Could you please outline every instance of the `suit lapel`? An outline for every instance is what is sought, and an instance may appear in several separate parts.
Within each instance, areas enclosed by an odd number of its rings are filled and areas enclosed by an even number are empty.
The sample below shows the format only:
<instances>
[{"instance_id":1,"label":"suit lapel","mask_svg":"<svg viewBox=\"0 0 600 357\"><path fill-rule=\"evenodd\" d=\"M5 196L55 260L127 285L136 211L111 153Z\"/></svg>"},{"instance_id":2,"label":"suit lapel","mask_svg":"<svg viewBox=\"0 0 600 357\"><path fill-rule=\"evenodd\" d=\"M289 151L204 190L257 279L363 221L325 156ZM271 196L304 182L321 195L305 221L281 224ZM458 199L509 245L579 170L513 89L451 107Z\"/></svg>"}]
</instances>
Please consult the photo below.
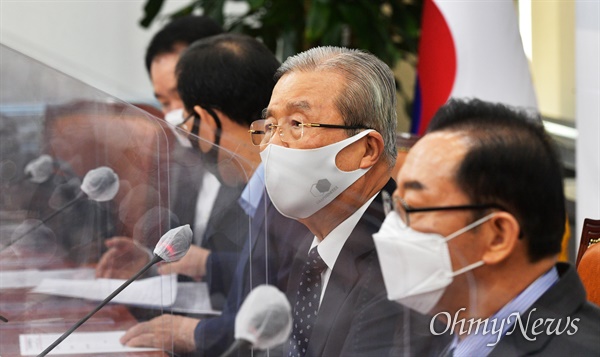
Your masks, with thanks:
<instances>
[{"instance_id":1,"label":"suit lapel","mask_svg":"<svg viewBox=\"0 0 600 357\"><path fill-rule=\"evenodd\" d=\"M382 207L381 192L367 209L348 238L337 259L329 280L319 311L316 324L309 343L308 349L311 355L318 356L322 355L330 335L334 326L338 317L345 318L339 315L339 311L345 303L360 277L357 267L360 263L359 261L375 249L371 235L376 232L385 217Z\"/></svg>"},{"instance_id":2,"label":"suit lapel","mask_svg":"<svg viewBox=\"0 0 600 357\"><path fill-rule=\"evenodd\" d=\"M345 249L349 242L347 241L339 256L331 273L327 287L320 306L314 331L312 332L308 348L311 355L318 356L322 355L325 346L325 342L329 340L329 336L338 316L339 311L348 297L352 289L358 280L358 274L354 262L357 257L351 252ZM349 240L358 236L353 234L349 238Z\"/></svg>"}]
</instances>

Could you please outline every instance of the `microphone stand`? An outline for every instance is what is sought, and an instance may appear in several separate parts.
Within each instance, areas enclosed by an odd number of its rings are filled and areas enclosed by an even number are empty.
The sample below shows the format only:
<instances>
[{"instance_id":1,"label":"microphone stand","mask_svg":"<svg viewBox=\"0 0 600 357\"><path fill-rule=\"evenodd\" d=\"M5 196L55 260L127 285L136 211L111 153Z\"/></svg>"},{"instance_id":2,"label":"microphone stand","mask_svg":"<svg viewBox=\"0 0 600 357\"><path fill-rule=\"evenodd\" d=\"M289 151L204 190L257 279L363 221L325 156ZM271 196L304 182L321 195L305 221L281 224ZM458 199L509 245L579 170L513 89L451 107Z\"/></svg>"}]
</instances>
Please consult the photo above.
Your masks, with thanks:
<instances>
[{"instance_id":1,"label":"microphone stand","mask_svg":"<svg viewBox=\"0 0 600 357\"><path fill-rule=\"evenodd\" d=\"M93 310L80 320L61 336L56 340L42 352L37 356L40 357L45 356L67 337L110 301L123 290L128 286L135 280L144 273L153 265L163 260L160 256L154 254L153 258L138 272L133 276L126 281L118 288L106 298Z\"/></svg>"},{"instance_id":2,"label":"microphone stand","mask_svg":"<svg viewBox=\"0 0 600 357\"><path fill-rule=\"evenodd\" d=\"M234 343L219 357L231 357L239 350L245 349L249 349L253 346L252 345L249 341L240 339L239 340L235 340Z\"/></svg>"},{"instance_id":3,"label":"microphone stand","mask_svg":"<svg viewBox=\"0 0 600 357\"><path fill-rule=\"evenodd\" d=\"M60 213L77 202L86 195L81 191L76 197L46 217L33 227L28 230L15 239L11 240L8 244L0 248L0 253L29 234Z\"/></svg>"}]
</instances>

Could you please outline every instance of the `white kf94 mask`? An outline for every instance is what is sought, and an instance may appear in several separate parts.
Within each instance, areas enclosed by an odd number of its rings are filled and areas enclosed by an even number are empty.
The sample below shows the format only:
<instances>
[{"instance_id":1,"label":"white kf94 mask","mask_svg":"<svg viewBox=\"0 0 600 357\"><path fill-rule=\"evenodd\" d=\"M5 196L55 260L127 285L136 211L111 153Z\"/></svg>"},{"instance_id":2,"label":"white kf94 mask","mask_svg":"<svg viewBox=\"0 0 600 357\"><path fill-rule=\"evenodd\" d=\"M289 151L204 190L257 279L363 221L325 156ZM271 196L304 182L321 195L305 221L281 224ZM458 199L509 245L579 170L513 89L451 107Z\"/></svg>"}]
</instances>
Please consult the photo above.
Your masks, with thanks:
<instances>
[{"instance_id":1,"label":"white kf94 mask","mask_svg":"<svg viewBox=\"0 0 600 357\"><path fill-rule=\"evenodd\" d=\"M370 168L346 172L339 169L335 163L337 154L346 147L359 140L374 130L365 130L353 136L338 142L323 147L312 149L292 149L270 143L260 154L265 170L265 183L267 191L274 205L281 214L289 218L296 219L306 218L314 214L331 202L367 172Z\"/></svg>"},{"instance_id":2,"label":"white kf94 mask","mask_svg":"<svg viewBox=\"0 0 600 357\"><path fill-rule=\"evenodd\" d=\"M389 300L395 301L425 315L433 309L454 277L483 265L484 261L479 261L464 267L457 271L453 271L447 242L463 233L480 225L492 218L496 213L490 214L445 237L435 233L423 233L407 227L396 212L392 211L387 216L378 233L373 235Z\"/></svg>"},{"instance_id":3,"label":"white kf94 mask","mask_svg":"<svg viewBox=\"0 0 600 357\"><path fill-rule=\"evenodd\" d=\"M176 109L169 112L164 115L165 121L174 126L178 126L182 124L185 120L184 116L183 118L184 113L183 109Z\"/></svg>"}]
</instances>

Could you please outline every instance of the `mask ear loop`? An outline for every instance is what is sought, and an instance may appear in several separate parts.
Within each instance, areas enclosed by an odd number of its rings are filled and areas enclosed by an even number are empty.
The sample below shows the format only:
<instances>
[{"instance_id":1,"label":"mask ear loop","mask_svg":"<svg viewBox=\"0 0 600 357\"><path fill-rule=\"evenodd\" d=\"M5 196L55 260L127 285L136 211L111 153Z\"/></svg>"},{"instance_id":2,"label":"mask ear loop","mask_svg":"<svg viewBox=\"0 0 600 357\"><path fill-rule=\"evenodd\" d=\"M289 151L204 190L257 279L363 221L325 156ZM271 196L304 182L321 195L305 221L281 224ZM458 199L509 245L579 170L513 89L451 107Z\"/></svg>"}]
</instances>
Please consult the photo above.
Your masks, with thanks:
<instances>
[{"instance_id":1,"label":"mask ear loop","mask_svg":"<svg viewBox=\"0 0 600 357\"><path fill-rule=\"evenodd\" d=\"M462 234L487 221L493 217L497 213L493 212L460 229L446 237L446 242ZM469 285L469 298L472 306L477 306L477 289L472 288L476 283L472 276L467 276L467 280ZM485 264L482 260L468 265L451 273L453 278L457 276L465 273L484 265ZM477 313L472 311L471 313Z\"/></svg>"},{"instance_id":2,"label":"mask ear loop","mask_svg":"<svg viewBox=\"0 0 600 357\"><path fill-rule=\"evenodd\" d=\"M216 113L210 108L207 107L205 110L212 116L215 121L216 125L215 138L214 146L219 146L222 132L222 125L220 120Z\"/></svg>"},{"instance_id":3,"label":"mask ear loop","mask_svg":"<svg viewBox=\"0 0 600 357\"><path fill-rule=\"evenodd\" d=\"M473 263L462 268L458 270L453 272L452 275L453 277L464 273L468 271L472 270L481 266L485 264L483 261L479 261L474 263Z\"/></svg>"},{"instance_id":4,"label":"mask ear loop","mask_svg":"<svg viewBox=\"0 0 600 357\"><path fill-rule=\"evenodd\" d=\"M199 149L199 138L198 140L200 125L200 119L199 115L195 114L192 114L194 118L194 120L192 128L190 132L189 139L192 145L195 149Z\"/></svg>"},{"instance_id":5,"label":"mask ear loop","mask_svg":"<svg viewBox=\"0 0 600 357\"><path fill-rule=\"evenodd\" d=\"M493 217L493 216L497 213L493 212L486 216L477 220L470 224L466 226L447 236L445 240L447 242L452 239L466 232L487 221Z\"/></svg>"}]
</instances>

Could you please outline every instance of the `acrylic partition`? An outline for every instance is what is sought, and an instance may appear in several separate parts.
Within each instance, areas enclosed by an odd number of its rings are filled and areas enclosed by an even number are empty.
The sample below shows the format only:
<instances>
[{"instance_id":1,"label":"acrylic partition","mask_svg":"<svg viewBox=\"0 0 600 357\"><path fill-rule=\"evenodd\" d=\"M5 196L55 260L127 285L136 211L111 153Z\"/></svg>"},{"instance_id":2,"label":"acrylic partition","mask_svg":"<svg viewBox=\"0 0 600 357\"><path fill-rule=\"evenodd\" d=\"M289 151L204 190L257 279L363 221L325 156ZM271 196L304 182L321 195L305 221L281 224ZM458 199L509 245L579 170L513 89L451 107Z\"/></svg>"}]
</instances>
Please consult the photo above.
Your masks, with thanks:
<instances>
[{"instance_id":1,"label":"acrylic partition","mask_svg":"<svg viewBox=\"0 0 600 357\"><path fill-rule=\"evenodd\" d=\"M135 106L124 102L0 44L1 83L0 96L0 319L0 356L37 355L89 313L127 279L131 278L149 262L161 237L174 239L174 243L160 250L163 258L170 259L189 242L194 246L184 257L191 261L201 246L222 253L222 260L235 268L251 221L241 210L237 198L256 165L218 147L211 151L224 152L214 166L236 171L237 178L219 186L219 180L206 174L212 166L204 164L197 150L189 147L187 135L141 108L160 115L160 111L144 105ZM174 336L167 336L152 349L135 349L120 345L119 337L138 323L162 316L203 318L217 316L224 306L234 272L218 273L216 268L194 272L160 262L150 268L52 350L51 354L163 356L178 348L170 342ZM201 141L204 149L212 144ZM186 234L185 224L193 233ZM212 209L214 217L205 215Z\"/></svg>"},{"instance_id":2,"label":"acrylic partition","mask_svg":"<svg viewBox=\"0 0 600 357\"><path fill-rule=\"evenodd\" d=\"M217 147L213 122L201 120L199 138L148 113L157 109L127 104L0 44L1 71L0 94L0 356L38 355L91 311L113 291L147 264L157 243L168 260L191 239L191 247L178 263L153 265L114 299L92 316L51 352L79 355L151 356L188 355L220 356L239 336L250 340L257 349L242 348L239 354L279 356L289 348L292 314L300 313L296 304L302 268L314 236L304 225L279 213L265 190L265 176L279 174L265 171L260 158L261 147L251 145L251 137L232 137L224 125ZM321 300L314 332L308 347L316 355L396 356L439 352L439 339L431 333L430 319L388 299L383 277L395 281L394 270L382 276L372 237L391 208L390 195L381 195L363 214L330 271L325 273L328 282ZM132 335L155 329L162 333L142 339L145 349L122 346L119 339L127 331ZM398 146L402 156L417 138L399 136ZM281 194L307 186L280 179ZM327 195L316 183L306 191L306 195ZM176 241L167 248L158 243L162 236ZM301 173L297 161L287 160L284 164ZM343 212L354 212L358 207L337 207ZM385 259L397 260L390 249Z\"/></svg>"}]
</instances>

